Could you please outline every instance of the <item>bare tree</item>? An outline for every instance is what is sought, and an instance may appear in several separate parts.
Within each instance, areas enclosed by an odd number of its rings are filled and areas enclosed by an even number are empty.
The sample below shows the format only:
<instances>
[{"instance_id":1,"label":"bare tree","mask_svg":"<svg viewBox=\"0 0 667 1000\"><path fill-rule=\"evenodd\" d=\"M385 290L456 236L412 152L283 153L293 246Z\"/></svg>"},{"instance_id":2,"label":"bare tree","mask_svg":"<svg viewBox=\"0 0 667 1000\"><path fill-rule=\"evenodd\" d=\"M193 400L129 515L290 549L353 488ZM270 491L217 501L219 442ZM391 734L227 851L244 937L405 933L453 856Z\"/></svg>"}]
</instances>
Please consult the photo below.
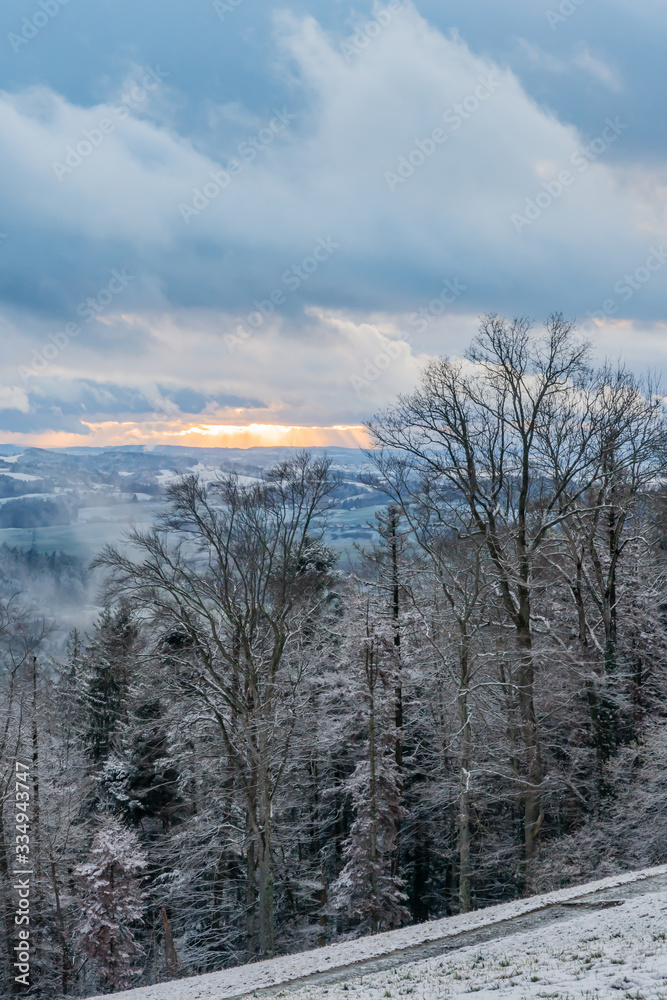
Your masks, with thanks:
<instances>
[{"instance_id":1,"label":"bare tree","mask_svg":"<svg viewBox=\"0 0 667 1000\"><path fill-rule=\"evenodd\" d=\"M618 624L621 595L619 581L622 560L627 549L650 549L645 513L651 490L655 488L666 466L665 430L663 404L653 385L644 385L625 369L604 367L598 375L596 432L589 446L595 461L595 473L589 489L566 501L568 513L562 524L562 534L553 550L552 563L565 578L576 609L581 659L585 669L594 745L601 771L618 744L622 727L618 691L624 669L623 657L619 649ZM560 475L560 469L554 468L554 476Z\"/></svg>"},{"instance_id":2,"label":"bare tree","mask_svg":"<svg viewBox=\"0 0 667 1000\"><path fill-rule=\"evenodd\" d=\"M396 579L396 527L400 513L406 524L405 530L418 545L423 557L418 574L412 571L413 580L403 587L403 602L419 623L419 629L425 643L439 662L438 672L450 671L454 651L453 679L459 729L446 741L451 750L458 744L459 770L458 834L459 873L459 903L462 913L471 910L471 832L470 813L472 789L472 746L471 693L476 657L474 640L483 623L485 582L479 540L460 540L442 520L440 507L434 495L414 493L409 482L396 498L402 506L392 504L380 528L381 535L386 523L391 531L388 538L392 572L391 583ZM398 588L392 586L392 609L398 608ZM435 631L432 624L437 617L438 623ZM446 644L441 642L443 634L447 636ZM403 714L401 698L401 724Z\"/></svg>"},{"instance_id":3,"label":"bare tree","mask_svg":"<svg viewBox=\"0 0 667 1000\"><path fill-rule=\"evenodd\" d=\"M168 509L158 526L150 532L134 531L129 539L144 557L138 562L114 548L107 548L96 563L111 570L110 594L131 600L157 625L163 638L181 637L171 644L170 660L184 689L196 699L216 725L245 802L247 824L248 952L266 956L274 954L274 887L272 833L272 802L285 767L294 725L294 697L308 663L307 653L319 615L327 600L325 584L332 560L322 543L323 521L333 484L329 475L330 462L302 453L273 467L261 481L245 484L227 475L207 487L194 476L187 476L168 490Z\"/></svg>"},{"instance_id":4,"label":"bare tree","mask_svg":"<svg viewBox=\"0 0 667 1000\"><path fill-rule=\"evenodd\" d=\"M424 368L420 387L368 424L377 450L370 453L385 489L406 510L415 505L431 512L432 524L461 536L481 539L486 550L488 566L499 594L503 612L515 638L516 666L510 679L517 700L523 746L522 793L524 812L524 849L528 873L533 862L544 815L540 804L543 764L534 699L536 656L533 610L534 597L541 584L538 567L542 547L590 487L597 470L595 449L590 449L598 428L595 378L587 363L588 348L574 334L572 325L557 314L546 321L544 335L536 338L526 320L506 321L493 315L484 319L465 361L433 360Z\"/></svg>"},{"instance_id":5,"label":"bare tree","mask_svg":"<svg viewBox=\"0 0 667 1000\"><path fill-rule=\"evenodd\" d=\"M15 993L21 989L15 982L9 956L14 954L14 907L9 888L11 881L13 838L8 836L5 827L5 808L11 808L15 786L15 763L19 757L23 761L30 757L33 794L31 814L34 825L30 835L31 851L39 853L39 839L35 828L39 821L38 805L39 785L36 721L37 677L35 656L51 627L23 602L20 594L14 593L0 599L0 702L2 709L0 720L0 882L2 886L2 903L7 960L7 976L10 990Z\"/></svg>"}]
</instances>

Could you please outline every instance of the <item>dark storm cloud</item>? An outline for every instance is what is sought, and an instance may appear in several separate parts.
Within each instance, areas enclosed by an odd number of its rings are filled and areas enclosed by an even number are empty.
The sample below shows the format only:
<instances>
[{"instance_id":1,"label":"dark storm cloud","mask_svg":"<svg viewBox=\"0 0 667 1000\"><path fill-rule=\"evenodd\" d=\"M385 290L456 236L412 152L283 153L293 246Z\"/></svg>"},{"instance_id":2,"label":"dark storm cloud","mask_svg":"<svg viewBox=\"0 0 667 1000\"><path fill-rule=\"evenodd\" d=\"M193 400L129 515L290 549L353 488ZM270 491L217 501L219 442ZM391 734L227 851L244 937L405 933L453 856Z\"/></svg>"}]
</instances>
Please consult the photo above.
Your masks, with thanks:
<instances>
[{"instance_id":1,"label":"dark storm cloud","mask_svg":"<svg viewBox=\"0 0 667 1000\"><path fill-rule=\"evenodd\" d=\"M290 343L321 337L323 368L328 366L339 327L313 318L322 311L411 316L449 280L467 288L451 311L471 315L490 310L543 317L555 308L585 319L587 313L659 323L663 318L667 271L661 264L643 281L646 259L662 260L667 240L661 179L665 134L655 81L660 78L667 17L660 3L520 2L435 3L367 5L354 15L346 4L291 3L287 14L264 0L242 3L221 21L212 4L100 2L66 4L24 44L11 40L38 7L23 0L0 14L6 51L2 61L0 201L0 297L29 358L46 324L80 323L85 333L57 361L73 374L84 351L89 375L95 351L103 362L131 357L134 380L167 385L172 377L156 358L160 323L201 309L220 316L208 325L222 346L239 323L253 329L254 351L272 323L286 345L269 378L263 373L262 392L282 401L294 368ZM165 397L177 409L201 414L208 405L256 407L251 366L241 378L240 354L231 369L224 352L188 375L188 387L216 375L225 390L182 389ZM151 393L119 388L111 400L93 399L83 380L74 396L31 403L23 418L53 412L60 421L86 414L148 414L156 408ZM103 303L114 270L132 276L121 292ZM317 255L322 240L336 247L324 259Z\"/></svg>"}]
</instances>

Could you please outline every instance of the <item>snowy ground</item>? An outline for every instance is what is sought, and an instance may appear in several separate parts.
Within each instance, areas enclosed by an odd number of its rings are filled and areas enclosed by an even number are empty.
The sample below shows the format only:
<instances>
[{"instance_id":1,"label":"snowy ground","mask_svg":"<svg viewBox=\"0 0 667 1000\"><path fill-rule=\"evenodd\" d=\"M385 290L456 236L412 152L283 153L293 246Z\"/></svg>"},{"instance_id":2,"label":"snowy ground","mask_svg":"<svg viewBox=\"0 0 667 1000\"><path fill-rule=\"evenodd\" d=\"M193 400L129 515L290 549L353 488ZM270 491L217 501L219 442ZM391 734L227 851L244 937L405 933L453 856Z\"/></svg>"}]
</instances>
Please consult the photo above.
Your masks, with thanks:
<instances>
[{"instance_id":1,"label":"snowy ground","mask_svg":"<svg viewBox=\"0 0 667 1000\"><path fill-rule=\"evenodd\" d=\"M372 1000L378 998L412 996L415 1000L440 1000L465 994L520 1000L538 998L558 1000L622 1000L667 1000L667 865L520 900L461 915L228 970L141 988L114 995L119 1000L235 1000L269 994L292 1000ZM602 908L622 899L622 904Z\"/></svg>"},{"instance_id":2,"label":"snowy ground","mask_svg":"<svg viewBox=\"0 0 667 1000\"><path fill-rule=\"evenodd\" d=\"M281 991L278 995L293 1000L376 1000L409 996L414 1000L440 1000L473 994L480 1000L522 1000L530 998L551 998L561 1000L595 1000L628 998L648 1000L665 1000L667 996L667 946L665 942L667 923L667 893L661 892L640 897L613 908L576 917L570 921L452 952L445 957L403 965L396 969L335 984Z\"/></svg>"}]
</instances>

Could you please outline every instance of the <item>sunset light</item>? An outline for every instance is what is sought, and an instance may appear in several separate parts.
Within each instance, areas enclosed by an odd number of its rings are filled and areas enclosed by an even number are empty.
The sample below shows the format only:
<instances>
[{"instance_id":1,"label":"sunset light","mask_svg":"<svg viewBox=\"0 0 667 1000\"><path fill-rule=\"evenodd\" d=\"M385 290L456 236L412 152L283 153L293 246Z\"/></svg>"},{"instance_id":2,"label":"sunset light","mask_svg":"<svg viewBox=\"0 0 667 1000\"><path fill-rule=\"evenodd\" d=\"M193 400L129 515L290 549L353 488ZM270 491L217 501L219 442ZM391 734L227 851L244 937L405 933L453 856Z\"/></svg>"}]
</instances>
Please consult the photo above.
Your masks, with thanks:
<instances>
[{"instance_id":1,"label":"sunset light","mask_svg":"<svg viewBox=\"0 0 667 1000\"><path fill-rule=\"evenodd\" d=\"M105 447L144 444L148 446L165 445L242 448L283 446L304 448L321 446L364 447L370 444L366 430L362 425L308 426L252 423L247 425L209 424L185 424L176 420L146 422L109 421L92 423L81 421L89 433L75 433L59 431L48 431L32 434L4 433L6 443L42 448Z\"/></svg>"}]
</instances>

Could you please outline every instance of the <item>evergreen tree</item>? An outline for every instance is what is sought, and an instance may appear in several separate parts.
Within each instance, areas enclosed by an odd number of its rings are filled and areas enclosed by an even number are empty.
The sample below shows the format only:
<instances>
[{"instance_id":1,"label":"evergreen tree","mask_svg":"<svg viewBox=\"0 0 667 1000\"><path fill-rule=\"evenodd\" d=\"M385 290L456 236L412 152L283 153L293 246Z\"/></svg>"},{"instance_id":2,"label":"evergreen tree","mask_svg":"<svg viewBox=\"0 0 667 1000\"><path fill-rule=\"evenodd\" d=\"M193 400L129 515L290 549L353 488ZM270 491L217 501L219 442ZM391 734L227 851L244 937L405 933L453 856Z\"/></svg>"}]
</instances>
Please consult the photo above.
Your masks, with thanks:
<instances>
[{"instance_id":1,"label":"evergreen tree","mask_svg":"<svg viewBox=\"0 0 667 1000\"><path fill-rule=\"evenodd\" d=\"M107 818L94 839L88 861L76 867L75 873L82 886L82 916L77 935L79 946L92 960L102 983L111 990L119 990L129 987L142 970L137 964L141 951L135 935L135 927L141 920L143 911L140 878L146 862L135 833L124 827L116 818Z\"/></svg>"},{"instance_id":2,"label":"evergreen tree","mask_svg":"<svg viewBox=\"0 0 667 1000\"><path fill-rule=\"evenodd\" d=\"M86 716L84 740L89 757L96 766L103 765L111 753L121 723L126 719L128 690L132 671L132 663L138 640L138 631L131 612L126 605L122 604L117 608L105 608L96 624L92 638L85 651L83 666L85 712Z\"/></svg>"},{"instance_id":3,"label":"evergreen tree","mask_svg":"<svg viewBox=\"0 0 667 1000\"><path fill-rule=\"evenodd\" d=\"M348 917L355 921L359 932L377 931L397 927L409 919L403 881L396 873L397 838L404 812L401 802L401 779L396 759L396 724L394 696L398 669L393 620L374 607L371 620L371 602L367 599L364 620L359 631L348 638L352 703L360 706L354 720L360 756L352 775L345 784L354 812L354 819L343 849L346 864L332 888L334 908L347 911Z\"/></svg>"}]
</instances>

